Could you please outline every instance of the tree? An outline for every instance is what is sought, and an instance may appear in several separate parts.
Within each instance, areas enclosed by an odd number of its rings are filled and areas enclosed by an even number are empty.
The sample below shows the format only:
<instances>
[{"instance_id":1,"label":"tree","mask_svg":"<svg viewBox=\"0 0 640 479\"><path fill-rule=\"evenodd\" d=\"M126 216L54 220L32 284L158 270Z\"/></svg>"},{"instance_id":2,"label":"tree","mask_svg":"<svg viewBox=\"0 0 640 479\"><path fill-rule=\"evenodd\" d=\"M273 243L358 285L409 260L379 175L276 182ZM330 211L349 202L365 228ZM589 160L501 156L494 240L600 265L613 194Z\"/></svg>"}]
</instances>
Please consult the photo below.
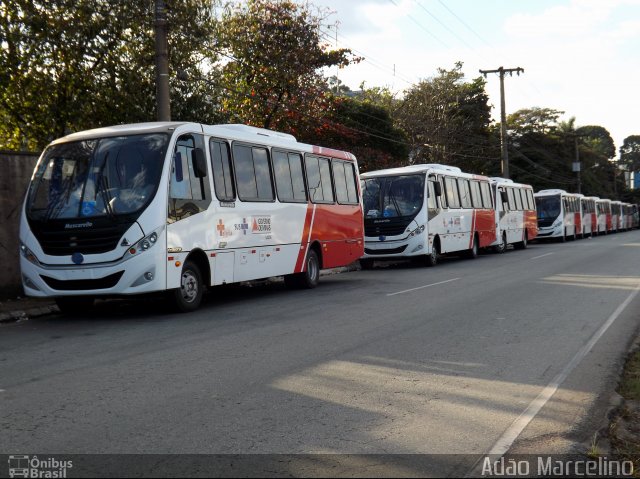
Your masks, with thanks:
<instances>
[{"instance_id":1,"label":"tree","mask_svg":"<svg viewBox=\"0 0 640 479\"><path fill-rule=\"evenodd\" d=\"M519 110L508 116L507 121L508 127L516 130L521 134L525 132L532 132L545 134L550 132L557 127L558 118L565 112L549 108L532 107Z\"/></svg>"},{"instance_id":2,"label":"tree","mask_svg":"<svg viewBox=\"0 0 640 479\"><path fill-rule=\"evenodd\" d=\"M224 11L217 34L218 47L224 58L222 68L224 96L222 104L225 112L240 121L250 124L294 133L312 127L316 121L324 116L329 106L326 100L326 81L319 71L323 68L333 66L345 66L355 60L347 49L331 50L321 43L319 27L321 19L310 11L308 7L291 1L249 0L245 3L229 5Z\"/></svg>"},{"instance_id":3,"label":"tree","mask_svg":"<svg viewBox=\"0 0 640 479\"><path fill-rule=\"evenodd\" d=\"M479 77L469 82L463 82L462 63L458 62L452 70L439 69L437 76L419 83L406 93L404 100L393 114L398 125L407 133L411 149L412 161L416 163L427 162L436 162L460 166L464 169L480 172L488 170L497 159L488 157L488 153L491 149L489 143L490 108L485 90L485 80Z\"/></svg>"},{"instance_id":4,"label":"tree","mask_svg":"<svg viewBox=\"0 0 640 479\"><path fill-rule=\"evenodd\" d=\"M155 87L153 2L92 0L7 0L0 5L0 116L0 148L37 150L53 139L71 131L127 122L155 120ZM201 63L204 53L210 50L214 21L211 2L207 0L169 0L167 4L169 25L170 65L172 72L183 69L206 75ZM212 97L213 88L195 84L179 84L173 83L174 116L187 120L192 115L215 118L206 99Z\"/></svg>"},{"instance_id":5,"label":"tree","mask_svg":"<svg viewBox=\"0 0 640 479\"><path fill-rule=\"evenodd\" d=\"M640 135L630 135L623 140L623 144L620 149L620 162L630 170L635 172L640 171Z\"/></svg>"}]
</instances>

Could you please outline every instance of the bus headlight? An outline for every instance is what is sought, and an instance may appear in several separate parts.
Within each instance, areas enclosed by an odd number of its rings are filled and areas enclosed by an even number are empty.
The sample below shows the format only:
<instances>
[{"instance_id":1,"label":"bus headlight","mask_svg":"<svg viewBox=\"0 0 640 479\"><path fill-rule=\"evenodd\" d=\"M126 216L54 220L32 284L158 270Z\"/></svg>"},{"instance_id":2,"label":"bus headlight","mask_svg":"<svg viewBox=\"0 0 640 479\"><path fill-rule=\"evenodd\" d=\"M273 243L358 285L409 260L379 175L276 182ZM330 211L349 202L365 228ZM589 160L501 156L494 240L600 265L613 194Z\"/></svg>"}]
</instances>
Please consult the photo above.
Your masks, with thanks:
<instances>
[{"instance_id":1,"label":"bus headlight","mask_svg":"<svg viewBox=\"0 0 640 479\"><path fill-rule=\"evenodd\" d=\"M37 258L31 251L31 250L24 245L24 243L20 242L20 251L22 256L30 262L36 265L40 264Z\"/></svg>"},{"instance_id":2,"label":"bus headlight","mask_svg":"<svg viewBox=\"0 0 640 479\"><path fill-rule=\"evenodd\" d=\"M410 233L409 236L410 237L416 236L422 233L425 229L425 225L421 225Z\"/></svg>"},{"instance_id":3,"label":"bus headlight","mask_svg":"<svg viewBox=\"0 0 640 479\"><path fill-rule=\"evenodd\" d=\"M162 231L163 227L153 232L139 241L133 246L128 249L128 253L129 257L131 257L143 253L151 248L157 243L158 239L158 233Z\"/></svg>"}]
</instances>

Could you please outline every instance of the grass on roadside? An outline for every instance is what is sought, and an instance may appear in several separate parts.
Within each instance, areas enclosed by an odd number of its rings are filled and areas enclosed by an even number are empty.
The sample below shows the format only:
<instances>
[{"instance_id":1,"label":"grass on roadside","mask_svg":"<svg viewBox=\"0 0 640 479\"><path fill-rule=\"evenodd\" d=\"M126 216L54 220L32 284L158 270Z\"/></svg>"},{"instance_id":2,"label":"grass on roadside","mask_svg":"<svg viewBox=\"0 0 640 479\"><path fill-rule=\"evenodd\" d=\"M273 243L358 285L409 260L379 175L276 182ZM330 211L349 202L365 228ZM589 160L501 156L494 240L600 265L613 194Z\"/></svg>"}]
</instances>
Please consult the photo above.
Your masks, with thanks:
<instances>
[{"instance_id":1,"label":"grass on roadside","mask_svg":"<svg viewBox=\"0 0 640 479\"><path fill-rule=\"evenodd\" d=\"M613 453L623 459L634 461L634 474L637 478L640 471L640 350L636 350L628 357L617 392L624 398L624 402L616 411L610 425L609 436Z\"/></svg>"}]
</instances>

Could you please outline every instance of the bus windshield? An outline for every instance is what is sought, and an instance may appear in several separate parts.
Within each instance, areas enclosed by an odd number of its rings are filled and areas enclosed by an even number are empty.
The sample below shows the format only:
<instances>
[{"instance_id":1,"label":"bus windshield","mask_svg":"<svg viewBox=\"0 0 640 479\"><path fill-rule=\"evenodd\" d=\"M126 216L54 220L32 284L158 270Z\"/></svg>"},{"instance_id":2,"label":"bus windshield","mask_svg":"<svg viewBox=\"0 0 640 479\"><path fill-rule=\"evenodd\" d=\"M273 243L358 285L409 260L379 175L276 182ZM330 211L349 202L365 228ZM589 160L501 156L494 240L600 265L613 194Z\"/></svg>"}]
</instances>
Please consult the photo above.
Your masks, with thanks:
<instances>
[{"instance_id":1,"label":"bus windshield","mask_svg":"<svg viewBox=\"0 0 640 479\"><path fill-rule=\"evenodd\" d=\"M538 219L554 219L560 215L561 208L560 195L550 196L536 197L537 215Z\"/></svg>"},{"instance_id":2,"label":"bus windshield","mask_svg":"<svg viewBox=\"0 0 640 479\"><path fill-rule=\"evenodd\" d=\"M424 202L424 187L425 175L410 175L368 178L364 180L363 199L365 217L369 218L413 216L419 212Z\"/></svg>"},{"instance_id":3,"label":"bus windshield","mask_svg":"<svg viewBox=\"0 0 640 479\"><path fill-rule=\"evenodd\" d=\"M156 191L159 182L169 137L165 134L147 134L94 139L54 145L47 149L35 173L30 186L26 208L27 217L37 220L86 218L104 216L126 215L138 212L150 202Z\"/></svg>"}]
</instances>

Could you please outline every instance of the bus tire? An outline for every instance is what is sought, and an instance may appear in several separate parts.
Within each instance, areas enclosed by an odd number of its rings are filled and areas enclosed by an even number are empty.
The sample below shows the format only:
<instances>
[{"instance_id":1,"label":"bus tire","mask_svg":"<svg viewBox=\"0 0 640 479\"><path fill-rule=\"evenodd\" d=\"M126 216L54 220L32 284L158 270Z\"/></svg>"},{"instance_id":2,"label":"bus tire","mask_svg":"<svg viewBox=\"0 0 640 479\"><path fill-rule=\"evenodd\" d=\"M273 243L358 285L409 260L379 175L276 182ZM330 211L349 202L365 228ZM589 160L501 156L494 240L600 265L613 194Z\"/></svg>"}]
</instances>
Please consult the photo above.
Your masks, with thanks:
<instances>
[{"instance_id":1,"label":"bus tire","mask_svg":"<svg viewBox=\"0 0 640 479\"><path fill-rule=\"evenodd\" d=\"M78 316L84 313L88 313L92 308L94 304L94 298L82 296L69 296L65 297L59 297L55 298L56 304L60 310L60 312L66 315Z\"/></svg>"},{"instance_id":2,"label":"bus tire","mask_svg":"<svg viewBox=\"0 0 640 479\"><path fill-rule=\"evenodd\" d=\"M525 231L523 239L524 240L515 244L514 243L514 248L519 250L523 250L527 248L528 246L528 236L526 231Z\"/></svg>"},{"instance_id":3,"label":"bus tire","mask_svg":"<svg viewBox=\"0 0 640 479\"><path fill-rule=\"evenodd\" d=\"M425 260L425 264L430 267L433 267L437 265L439 260L440 252L439 242L438 241L434 241L432 248L431 253L426 255Z\"/></svg>"},{"instance_id":4,"label":"bus tire","mask_svg":"<svg viewBox=\"0 0 640 479\"><path fill-rule=\"evenodd\" d=\"M466 254L465 256L470 259L476 259L478 256L479 252L479 248L477 236L474 233L472 246L468 251L467 249Z\"/></svg>"},{"instance_id":5,"label":"bus tire","mask_svg":"<svg viewBox=\"0 0 640 479\"><path fill-rule=\"evenodd\" d=\"M503 254L507 251L507 247L508 245L507 240L506 233L503 233L502 238L502 242L498 245L494 247L494 252L498 254Z\"/></svg>"},{"instance_id":6,"label":"bus tire","mask_svg":"<svg viewBox=\"0 0 640 479\"><path fill-rule=\"evenodd\" d=\"M285 285L290 288L295 289L314 289L318 284L320 276L320 265L317 253L314 249L309 249L305 261L305 267L303 272L286 275L284 277Z\"/></svg>"},{"instance_id":7,"label":"bus tire","mask_svg":"<svg viewBox=\"0 0 640 479\"><path fill-rule=\"evenodd\" d=\"M361 258L359 261L361 269L364 270L369 270L373 269L374 265L374 260L370 258Z\"/></svg>"},{"instance_id":8,"label":"bus tire","mask_svg":"<svg viewBox=\"0 0 640 479\"><path fill-rule=\"evenodd\" d=\"M194 311L199 307L203 297L204 289L201 272L196 264L191 261L186 261L183 267L181 275L181 284L179 288L173 290L173 301L176 308L179 312L190 312Z\"/></svg>"}]
</instances>

